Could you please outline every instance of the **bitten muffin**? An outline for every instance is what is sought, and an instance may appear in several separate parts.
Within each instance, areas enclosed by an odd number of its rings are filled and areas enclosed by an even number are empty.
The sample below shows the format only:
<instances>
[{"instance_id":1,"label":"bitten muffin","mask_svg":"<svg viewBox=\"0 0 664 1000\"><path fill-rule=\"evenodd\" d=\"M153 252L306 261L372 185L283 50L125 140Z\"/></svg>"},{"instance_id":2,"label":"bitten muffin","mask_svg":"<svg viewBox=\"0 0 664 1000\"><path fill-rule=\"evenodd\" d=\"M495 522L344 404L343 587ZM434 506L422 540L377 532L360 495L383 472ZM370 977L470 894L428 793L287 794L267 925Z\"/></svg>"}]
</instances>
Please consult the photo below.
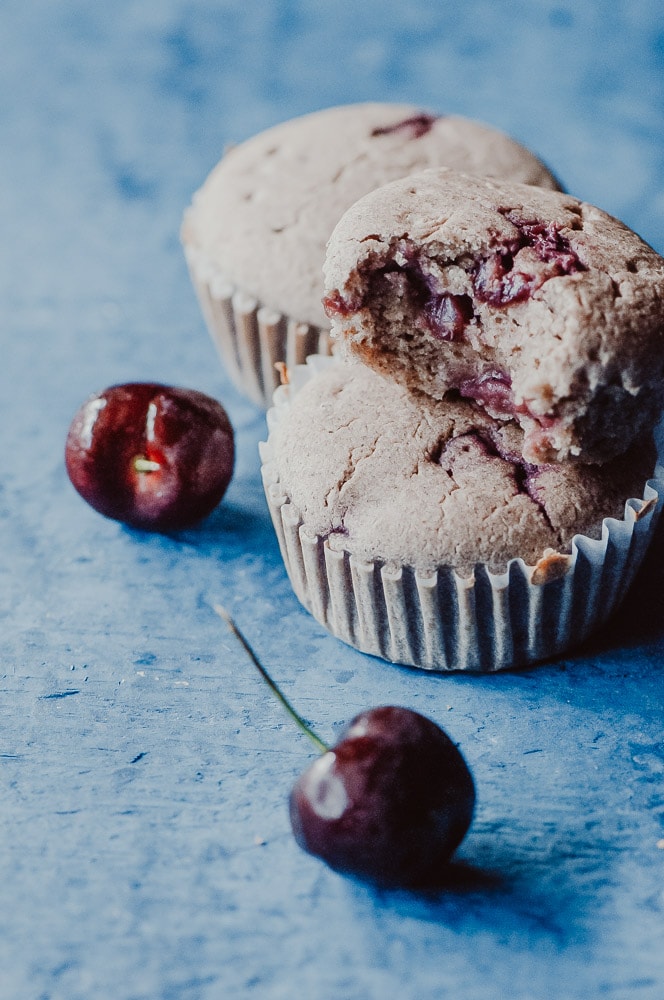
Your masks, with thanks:
<instances>
[{"instance_id":1,"label":"bitten muffin","mask_svg":"<svg viewBox=\"0 0 664 1000\"><path fill-rule=\"evenodd\" d=\"M652 479L656 454L650 437L629 449L620 459L600 466L565 463L535 466L523 461L523 432L512 422L503 424L468 402L457 400L442 405L425 395L414 393L359 364L345 365L331 358L312 358L294 371L294 384L280 388L269 416L270 436L262 449L265 492L290 579L298 598L334 635L362 650L396 662L438 670L495 670L541 660L580 642L611 613L635 573L657 521L660 480Z\"/></svg>"},{"instance_id":2,"label":"bitten muffin","mask_svg":"<svg viewBox=\"0 0 664 1000\"><path fill-rule=\"evenodd\" d=\"M282 123L229 150L199 190L184 218L181 234L190 269L212 336L238 385L257 402L268 403L277 381L275 362L297 363L316 350L328 351L328 321L321 303L323 292L322 269L326 242L340 217L360 196L389 181L432 166L445 165L464 171L556 189L558 181L536 157L501 132L458 116L436 116L406 104L367 103L331 108Z\"/></svg>"},{"instance_id":3,"label":"bitten muffin","mask_svg":"<svg viewBox=\"0 0 664 1000\"><path fill-rule=\"evenodd\" d=\"M348 354L407 386L440 401L451 391L482 406L494 418L516 420L524 430L523 457L536 465L572 458L591 463L605 462L620 454L653 426L664 400L664 260L625 225L595 207L560 192L471 176L440 168L390 183L359 200L342 218L330 239L325 267L327 311L333 322L333 334Z\"/></svg>"}]
</instances>

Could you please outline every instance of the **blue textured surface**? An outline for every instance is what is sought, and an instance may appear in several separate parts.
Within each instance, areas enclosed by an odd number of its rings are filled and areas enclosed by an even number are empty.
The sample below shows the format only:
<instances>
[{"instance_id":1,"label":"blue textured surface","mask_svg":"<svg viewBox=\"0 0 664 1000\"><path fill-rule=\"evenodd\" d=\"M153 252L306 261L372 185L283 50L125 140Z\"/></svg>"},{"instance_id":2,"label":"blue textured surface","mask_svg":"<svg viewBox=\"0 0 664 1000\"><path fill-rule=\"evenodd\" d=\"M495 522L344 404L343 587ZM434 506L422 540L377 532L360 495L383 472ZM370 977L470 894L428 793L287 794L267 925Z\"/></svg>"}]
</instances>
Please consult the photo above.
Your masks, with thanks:
<instances>
[{"instance_id":1,"label":"blue textured surface","mask_svg":"<svg viewBox=\"0 0 664 1000\"><path fill-rule=\"evenodd\" d=\"M661 542L612 628L573 657L526 672L487 678L426 676L364 657L330 638L298 605L286 580L260 488L256 445L264 433L264 416L236 394L218 365L187 279L177 235L182 210L227 143L319 106L364 99L405 100L478 118L507 130L543 156L571 190L623 218L661 252L664 248L664 27L659 0L427 3L369 0L328 4L163 0L94 4L80 0L4 0L0 9L0 408L0 528L1 684L0 993L2 1000L210 1000L229 998L537 1000L550 997L661 1000L664 989L664 800ZM478 781L478 809L455 885L437 898L377 892L334 874L295 847L284 806L291 783L312 752L259 680L209 605L226 603L298 707L327 739L359 709L386 702L409 705L437 719L461 745ZM127 379L154 379L197 387L224 400L236 428L240 459L226 502L200 529L169 538L140 535L95 515L72 491L62 464L63 443L70 418L88 392Z\"/></svg>"}]
</instances>

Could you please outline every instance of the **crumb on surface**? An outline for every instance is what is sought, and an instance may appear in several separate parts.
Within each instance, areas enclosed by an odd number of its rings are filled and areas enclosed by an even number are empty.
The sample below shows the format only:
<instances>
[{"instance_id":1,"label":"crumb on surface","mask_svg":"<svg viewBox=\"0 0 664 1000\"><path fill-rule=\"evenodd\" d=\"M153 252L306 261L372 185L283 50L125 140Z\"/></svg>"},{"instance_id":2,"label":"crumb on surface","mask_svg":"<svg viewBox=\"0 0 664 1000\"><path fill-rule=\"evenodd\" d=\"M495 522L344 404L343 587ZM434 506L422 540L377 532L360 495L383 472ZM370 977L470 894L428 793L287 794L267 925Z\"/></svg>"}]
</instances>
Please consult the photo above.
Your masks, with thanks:
<instances>
[{"instance_id":1,"label":"crumb on surface","mask_svg":"<svg viewBox=\"0 0 664 1000\"><path fill-rule=\"evenodd\" d=\"M535 566L531 580L534 585L542 585L553 581L563 577L567 572L570 567L572 557L568 554L561 553L551 549L547 549L538 561Z\"/></svg>"}]
</instances>

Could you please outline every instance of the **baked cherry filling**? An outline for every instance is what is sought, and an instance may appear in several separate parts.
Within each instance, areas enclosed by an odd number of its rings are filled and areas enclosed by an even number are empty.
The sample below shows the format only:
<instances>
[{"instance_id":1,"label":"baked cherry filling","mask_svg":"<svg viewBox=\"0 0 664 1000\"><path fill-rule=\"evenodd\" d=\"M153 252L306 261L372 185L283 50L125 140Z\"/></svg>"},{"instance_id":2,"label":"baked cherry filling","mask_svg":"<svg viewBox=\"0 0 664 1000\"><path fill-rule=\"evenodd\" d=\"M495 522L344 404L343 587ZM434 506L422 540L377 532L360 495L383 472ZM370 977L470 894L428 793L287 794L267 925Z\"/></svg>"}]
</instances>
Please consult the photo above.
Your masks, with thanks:
<instances>
[{"instance_id":1,"label":"baked cherry filling","mask_svg":"<svg viewBox=\"0 0 664 1000\"><path fill-rule=\"evenodd\" d=\"M460 380L458 391L462 397L473 400L496 416L507 417L513 417L517 411L514 401L509 373L499 369L491 368L486 370L479 375Z\"/></svg>"},{"instance_id":2,"label":"baked cherry filling","mask_svg":"<svg viewBox=\"0 0 664 1000\"><path fill-rule=\"evenodd\" d=\"M550 278L572 274L586 269L557 224L552 222L522 220L507 210L499 210L519 231L518 237L503 244L487 257L478 261L475 265L472 272L475 295L481 301L498 307L526 300Z\"/></svg>"},{"instance_id":3,"label":"baked cherry filling","mask_svg":"<svg viewBox=\"0 0 664 1000\"><path fill-rule=\"evenodd\" d=\"M374 128L371 133L372 138L391 134L399 132L405 133L408 138L417 139L428 133L439 116L435 116L427 113L423 113L408 118L389 126Z\"/></svg>"},{"instance_id":4,"label":"baked cherry filling","mask_svg":"<svg viewBox=\"0 0 664 1000\"><path fill-rule=\"evenodd\" d=\"M469 459L476 462L492 458L500 458L511 466L511 473L517 492L527 495L537 506L548 521L548 515L538 480L539 475L547 466L535 465L525 461L521 455L507 449L499 432L491 433L488 429L484 431L474 430L442 442L430 456L430 460L439 465L454 477L456 468Z\"/></svg>"},{"instance_id":5,"label":"baked cherry filling","mask_svg":"<svg viewBox=\"0 0 664 1000\"><path fill-rule=\"evenodd\" d=\"M330 318L338 317L345 318L351 315L363 307L363 298L344 297L338 289L334 289L330 294L323 297L322 302L326 315Z\"/></svg>"},{"instance_id":6,"label":"baked cherry filling","mask_svg":"<svg viewBox=\"0 0 664 1000\"><path fill-rule=\"evenodd\" d=\"M426 328L436 339L450 341L459 338L474 315L472 300L468 295L451 293L440 289L434 277L425 272L414 255L411 262L402 265L392 261L370 271L364 294L344 296L336 289L322 300L327 316L345 318L374 302L397 298L401 300L414 318L413 325Z\"/></svg>"},{"instance_id":7,"label":"baked cherry filling","mask_svg":"<svg viewBox=\"0 0 664 1000\"><path fill-rule=\"evenodd\" d=\"M560 421L556 415L535 413L525 400L517 404L514 399L510 375L503 370L496 368L488 368L479 375L459 380L457 391L461 397L472 400L494 417L500 419L512 419L519 416L526 416L534 423L526 429L525 443L529 446L531 454L547 455L552 445L551 431Z\"/></svg>"},{"instance_id":8,"label":"baked cherry filling","mask_svg":"<svg viewBox=\"0 0 664 1000\"><path fill-rule=\"evenodd\" d=\"M407 264L384 268L381 273L377 273L378 294L382 283L402 286L401 294L414 316L414 325L428 330L436 339L450 341L458 339L474 316L472 300L467 294L454 294L441 288L437 279L425 271L417 257L413 256Z\"/></svg>"},{"instance_id":9,"label":"baked cherry filling","mask_svg":"<svg viewBox=\"0 0 664 1000\"><path fill-rule=\"evenodd\" d=\"M518 230L518 236L503 243L487 254L476 258L470 265L451 261L465 267L471 278L474 296L478 302L500 307L527 300L549 279L587 270L557 223L538 220L523 220L507 209L498 209ZM402 242L397 248L406 263L389 260L377 267L370 263L359 269L359 278L365 277L364 290L344 295L337 288L322 300L328 316L344 318L386 296L401 298L406 306L419 315L420 324L441 340L457 340L476 315L471 295L452 293L440 286L440 281L426 270L413 248Z\"/></svg>"},{"instance_id":10,"label":"baked cherry filling","mask_svg":"<svg viewBox=\"0 0 664 1000\"><path fill-rule=\"evenodd\" d=\"M332 291L323 301L329 317L346 318L364 309L369 309L378 342L384 329L407 343L417 330L425 330L438 341L462 341L470 323L475 327L475 340L482 341L482 329L486 314L482 304L499 309L528 299L549 279L587 270L557 223L522 219L509 209L498 209L515 227L517 234L484 254L445 261L437 261L419 253L405 237L394 244L389 260L384 258L377 264L375 255L358 267L352 292ZM483 367L489 359L480 355L476 363L480 371L448 375L447 391L455 387L461 397L474 401L496 418L526 417L533 423L526 427L526 446L530 456L548 457L553 446L552 429L559 424L559 415L534 412L526 399L516 404L509 373L495 366ZM444 287L446 279L440 268L452 267L466 271L470 284L469 293L453 292ZM389 343L384 352L391 353Z\"/></svg>"},{"instance_id":11,"label":"baked cherry filling","mask_svg":"<svg viewBox=\"0 0 664 1000\"><path fill-rule=\"evenodd\" d=\"M424 303L422 312L424 321L430 331L437 339L450 341L459 338L474 315L472 301L468 295L456 295L448 293L430 294Z\"/></svg>"}]
</instances>

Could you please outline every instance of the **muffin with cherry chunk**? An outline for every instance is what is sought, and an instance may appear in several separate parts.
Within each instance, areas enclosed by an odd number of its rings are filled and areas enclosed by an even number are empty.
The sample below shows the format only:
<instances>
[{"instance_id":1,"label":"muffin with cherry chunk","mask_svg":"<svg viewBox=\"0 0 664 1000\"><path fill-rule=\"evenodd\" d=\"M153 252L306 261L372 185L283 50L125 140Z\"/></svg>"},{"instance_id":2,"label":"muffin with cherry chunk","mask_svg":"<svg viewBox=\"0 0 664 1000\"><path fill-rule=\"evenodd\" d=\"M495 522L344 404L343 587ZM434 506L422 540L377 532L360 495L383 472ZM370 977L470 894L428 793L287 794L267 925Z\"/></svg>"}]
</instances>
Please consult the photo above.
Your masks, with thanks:
<instances>
[{"instance_id":1,"label":"muffin with cherry chunk","mask_svg":"<svg viewBox=\"0 0 664 1000\"><path fill-rule=\"evenodd\" d=\"M571 462L533 463L524 458L524 432L516 422L495 419L485 409L457 396L440 401L386 378L367 366L331 358L314 358L292 371L291 383L278 391L269 418L270 435L262 450L265 491L287 570L300 602L334 635L353 646L387 660L433 670L495 671L547 659L582 641L607 618L625 592L654 533L663 483L652 438L647 434L617 458L600 465Z\"/></svg>"},{"instance_id":2,"label":"muffin with cherry chunk","mask_svg":"<svg viewBox=\"0 0 664 1000\"><path fill-rule=\"evenodd\" d=\"M537 465L568 459L601 464L621 454L652 428L664 403L664 260L625 225L595 207L556 191L465 175L441 167L390 183L359 200L342 218L330 239L325 267L325 306L336 338L345 353L413 390L442 401L451 394L471 401L496 420L516 422L524 431L522 452L525 461Z\"/></svg>"},{"instance_id":3,"label":"muffin with cherry chunk","mask_svg":"<svg viewBox=\"0 0 664 1000\"><path fill-rule=\"evenodd\" d=\"M99 513L133 527L152 531L167 532L190 527L205 518L220 502L232 477L234 462L234 434L228 415L219 402L199 391L150 383L128 383L110 387L86 400L74 417L67 436L65 458L69 478L80 495Z\"/></svg>"},{"instance_id":4,"label":"muffin with cherry chunk","mask_svg":"<svg viewBox=\"0 0 664 1000\"><path fill-rule=\"evenodd\" d=\"M323 293L322 269L326 243L339 218L356 200L386 182L441 164L471 173L555 188L557 180L533 154L496 129L459 116L434 114L412 105L376 102L333 107L278 124L228 150L197 193L183 219L182 240L195 289L213 339L225 365L243 392L260 405L269 405L278 381L275 363L286 362L289 366L303 361L308 354L329 351L329 323L321 304Z\"/></svg>"}]
</instances>

